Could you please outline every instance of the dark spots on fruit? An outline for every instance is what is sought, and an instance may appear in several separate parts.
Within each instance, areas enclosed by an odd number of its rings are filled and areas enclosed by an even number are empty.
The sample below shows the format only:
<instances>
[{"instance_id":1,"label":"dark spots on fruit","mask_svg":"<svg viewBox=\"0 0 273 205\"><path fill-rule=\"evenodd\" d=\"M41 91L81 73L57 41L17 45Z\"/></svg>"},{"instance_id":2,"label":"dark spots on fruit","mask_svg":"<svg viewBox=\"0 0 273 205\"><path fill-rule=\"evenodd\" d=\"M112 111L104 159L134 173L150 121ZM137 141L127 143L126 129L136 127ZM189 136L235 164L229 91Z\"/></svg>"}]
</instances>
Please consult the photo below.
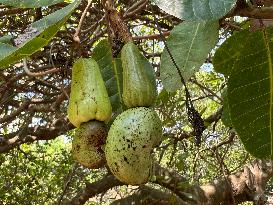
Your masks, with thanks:
<instances>
[{"instance_id":1,"label":"dark spots on fruit","mask_svg":"<svg viewBox=\"0 0 273 205\"><path fill-rule=\"evenodd\" d=\"M119 115L111 126L108 138L108 142L107 146L108 152L106 150L106 156L109 161L109 166L112 171L116 173L118 177L125 178L129 178L133 176L138 176L138 173L146 173L150 168L150 161L151 157L149 154L150 150L152 153L152 145L159 142L158 137L161 131L161 126L155 112L147 108L134 108L126 111ZM113 163L117 163L120 167L117 168ZM120 168L126 165L126 169L122 169ZM145 180L148 178L145 176Z\"/></svg>"},{"instance_id":2,"label":"dark spots on fruit","mask_svg":"<svg viewBox=\"0 0 273 205\"><path fill-rule=\"evenodd\" d=\"M123 156L124 160L128 165L129 163L127 157Z\"/></svg>"},{"instance_id":3,"label":"dark spots on fruit","mask_svg":"<svg viewBox=\"0 0 273 205\"><path fill-rule=\"evenodd\" d=\"M97 148L98 152L103 153L104 153L101 147L99 147Z\"/></svg>"}]
</instances>

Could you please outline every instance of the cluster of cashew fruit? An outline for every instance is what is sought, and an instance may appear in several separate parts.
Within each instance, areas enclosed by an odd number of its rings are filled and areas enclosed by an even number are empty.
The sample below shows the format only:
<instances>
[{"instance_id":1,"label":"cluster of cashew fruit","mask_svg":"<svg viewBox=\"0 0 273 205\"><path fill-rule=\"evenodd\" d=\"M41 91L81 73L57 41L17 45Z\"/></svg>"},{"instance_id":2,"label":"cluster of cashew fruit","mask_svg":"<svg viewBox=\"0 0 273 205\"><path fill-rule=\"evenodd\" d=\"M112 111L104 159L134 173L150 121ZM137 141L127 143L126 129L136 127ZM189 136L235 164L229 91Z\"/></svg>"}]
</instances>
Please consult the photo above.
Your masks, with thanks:
<instances>
[{"instance_id":1,"label":"cluster of cashew fruit","mask_svg":"<svg viewBox=\"0 0 273 205\"><path fill-rule=\"evenodd\" d=\"M155 111L149 107L154 104L157 95L155 75L154 71L151 65L132 42L129 42L124 45L121 51L121 57L123 72L123 88L122 99L124 104L128 109L118 115L110 127L108 132L106 125L110 118L112 113L111 106L98 64L92 59L78 59L73 66L71 90L70 99L68 109L68 116L71 123L77 127L74 138L72 142L72 154L77 161L88 168L100 168L106 162L113 175L121 181L128 184L136 185L146 183L149 179L152 173L153 163L153 157L152 152L155 146L159 145L162 139L162 128L161 121Z\"/></svg>"}]
</instances>

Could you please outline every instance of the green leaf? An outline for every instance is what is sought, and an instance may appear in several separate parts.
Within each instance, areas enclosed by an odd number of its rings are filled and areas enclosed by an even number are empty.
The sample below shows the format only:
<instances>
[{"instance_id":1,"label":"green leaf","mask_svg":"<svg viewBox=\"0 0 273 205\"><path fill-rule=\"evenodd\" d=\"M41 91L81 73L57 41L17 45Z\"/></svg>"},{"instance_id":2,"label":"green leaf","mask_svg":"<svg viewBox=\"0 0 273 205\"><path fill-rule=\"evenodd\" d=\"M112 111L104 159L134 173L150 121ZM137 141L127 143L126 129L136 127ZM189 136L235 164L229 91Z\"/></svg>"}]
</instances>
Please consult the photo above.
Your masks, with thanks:
<instances>
[{"instance_id":1,"label":"green leaf","mask_svg":"<svg viewBox=\"0 0 273 205\"><path fill-rule=\"evenodd\" d=\"M16 47L13 46L9 44L1 43L0 41L0 59L6 58L4 57L11 53L16 51ZM0 63L1 65L1 60Z\"/></svg>"},{"instance_id":2,"label":"green leaf","mask_svg":"<svg viewBox=\"0 0 273 205\"><path fill-rule=\"evenodd\" d=\"M176 63L180 69L184 79L187 81L200 67L204 62L208 54L215 45L218 40L218 22L185 22L180 24L173 29L168 39L167 40L167 44ZM165 88L168 92L172 92L182 87L181 80L176 68L173 63L165 47L162 55L160 68L161 72L161 79Z\"/></svg>"},{"instance_id":3,"label":"green leaf","mask_svg":"<svg viewBox=\"0 0 273 205\"><path fill-rule=\"evenodd\" d=\"M0 37L0 43L11 44L12 44L12 42L13 36L9 35L5 35L7 36Z\"/></svg>"},{"instance_id":4,"label":"green leaf","mask_svg":"<svg viewBox=\"0 0 273 205\"><path fill-rule=\"evenodd\" d=\"M0 43L0 70L6 67L10 64L15 62L21 59L31 55L40 49L44 46L48 44L51 39L57 32L70 16L73 11L79 4L81 0L75 0L73 3L47 16L40 20L33 23L28 27L30 29L20 36L22 43L16 47L11 46L7 44Z\"/></svg>"},{"instance_id":5,"label":"green leaf","mask_svg":"<svg viewBox=\"0 0 273 205\"><path fill-rule=\"evenodd\" d=\"M96 60L100 67L103 79L104 79L105 83L111 103L113 112L120 112L122 109L122 72L121 59L119 58L113 59L112 55L111 48L107 40L103 40L99 42L99 43L94 49L92 57Z\"/></svg>"},{"instance_id":6,"label":"green leaf","mask_svg":"<svg viewBox=\"0 0 273 205\"><path fill-rule=\"evenodd\" d=\"M273 28L269 28L267 29L259 30L255 32L243 31L231 36L223 45L221 51L221 58L219 53L215 63L216 70L222 70L224 73L229 75L228 86L228 102L230 107L230 111L232 123L247 151L248 151L257 158L265 158L272 157L273 147L273 69L272 65L273 43ZM239 44L238 39L244 39ZM219 69L219 65L224 68ZM227 47L227 51L223 49ZM229 53L235 51L235 53Z\"/></svg>"},{"instance_id":7,"label":"green leaf","mask_svg":"<svg viewBox=\"0 0 273 205\"><path fill-rule=\"evenodd\" d=\"M171 0L173 1L167 0L156 0L155 2L159 7L160 8L166 12L178 18L185 20L215 20L219 19L228 13L235 5L237 1L235 0Z\"/></svg>"},{"instance_id":8,"label":"green leaf","mask_svg":"<svg viewBox=\"0 0 273 205\"><path fill-rule=\"evenodd\" d=\"M65 1L63 0L31 0L0 0L0 4L2 4L19 8L35 8L47 6L53 5Z\"/></svg>"},{"instance_id":9,"label":"green leaf","mask_svg":"<svg viewBox=\"0 0 273 205\"><path fill-rule=\"evenodd\" d=\"M213 59L214 70L217 72L224 74L225 76L229 76L232 71L234 64L238 57L242 55L241 52L243 52L243 55L247 55L248 51L244 50L246 41L248 41L248 38L252 38L251 37L248 30L242 30L244 31L237 32L233 34L231 40L227 40L217 49ZM255 47L255 43L253 46Z\"/></svg>"},{"instance_id":10,"label":"green leaf","mask_svg":"<svg viewBox=\"0 0 273 205\"><path fill-rule=\"evenodd\" d=\"M224 89L222 93L223 103L223 110L222 114L221 119L223 123L226 127L232 127L232 122L230 112L229 104L228 102L227 89Z\"/></svg>"}]
</instances>

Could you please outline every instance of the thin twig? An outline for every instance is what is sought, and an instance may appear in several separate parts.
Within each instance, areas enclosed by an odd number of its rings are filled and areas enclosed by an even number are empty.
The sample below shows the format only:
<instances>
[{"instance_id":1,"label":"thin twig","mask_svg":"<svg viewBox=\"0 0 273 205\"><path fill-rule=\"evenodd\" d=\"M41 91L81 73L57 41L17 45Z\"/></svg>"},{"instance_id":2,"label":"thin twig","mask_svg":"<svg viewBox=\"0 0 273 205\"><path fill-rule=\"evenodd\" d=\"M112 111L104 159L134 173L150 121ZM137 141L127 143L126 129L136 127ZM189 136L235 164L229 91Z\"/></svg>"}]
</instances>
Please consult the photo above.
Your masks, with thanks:
<instances>
[{"instance_id":1,"label":"thin twig","mask_svg":"<svg viewBox=\"0 0 273 205\"><path fill-rule=\"evenodd\" d=\"M235 132L231 131L231 132L227 140L223 141L216 145L210 148L210 149L214 151L218 149L220 147L224 145L232 143L234 139L236 136Z\"/></svg>"},{"instance_id":2,"label":"thin twig","mask_svg":"<svg viewBox=\"0 0 273 205\"><path fill-rule=\"evenodd\" d=\"M140 11L146 6L149 1L147 0L141 0L139 1L134 4L124 13L123 18L127 18L132 16L136 13Z\"/></svg>"},{"instance_id":3,"label":"thin twig","mask_svg":"<svg viewBox=\"0 0 273 205\"><path fill-rule=\"evenodd\" d=\"M204 86L197 81L198 80L192 79L191 82L192 82L198 86L202 89L207 91L207 92L211 94L219 100L220 100L221 103L223 103L223 99L220 97L214 92L210 89Z\"/></svg>"},{"instance_id":4,"label":"thin twig","mask_svg":"<svg viewBox=\"0 0 273 205\"><path fill-rule=\"evenodd\" d=\"M81 16L78 26L76 29L75 33L73 37L73 40L78 43L80 43L80 39L79 35L81 30L81 27L83 23L83 21L89 8L91 4L92 0L88 0L88 3L85 9L84 10L84 11Z\"/></svg>"},{"instance_id":5,"label":"thin twig","mask_svg":"<svg viewBox=\"0 0 273 205\"><path fill-rule=\"evenodd\" d=\"M161 39L161 35L159 34L150 34L152 35L138 36L133 37L133 40L145 40L149 39L150 40ZM163 32L164 37L165 36L169 36L170 34L170 33L168 30L167 32Z\"/></svg>"},{"instance_id":6,"label":"thin twig","mask_svg":"<svg viewBox=\"0 0 273 205\"><path fill-rule=\"evenodd\" d=\"M232 203L232 205L233 205L237 204L235 202L235 197L234 197L232 185L229 179L228 178L229 174L227 172L229 171L225 169L228 167L226 166L223 160L220 156L217 148L215 151L216 158L218 162L220 167L220 171L224 177L224 179L228 186L230 192Z\"/></svg>"},{"instance_id":7,"label":"thin twig","mask_svg":"<svg viewBox=\"0 0 273 205\"><path fill-rule=\"evenodd\" d=\"M204 121L201 116L200 114L195 108L191 99L190 93L187 87L185 80L182 75L182 73L173 56L168 46L165 38L162 31L161 27L160 27L158 22L156 16L154 16L154 21L157 28L161 37L161 39L168 53L170 58L178 73L183 86L184 86L186 94L186 109L188 117L188 120L192 126L194 131L194 134L197 146L200 146L202 134L205 129Z\"/></svg>"},{"instance_id":8,"label":"thin twig","mask_svg":"<svg viewBox=\"0 0 273 205\"><path fill-rule=\"evenodd\" d=\"M28 75L32 77L37 77L42 76L53 73L58 72L62 69L60 68L53 68L49 70L40 72L31 72L28 67L26 58L24 58L23 61L23 66L24 70L26 73Z\"/></svg>"}]
</instances>

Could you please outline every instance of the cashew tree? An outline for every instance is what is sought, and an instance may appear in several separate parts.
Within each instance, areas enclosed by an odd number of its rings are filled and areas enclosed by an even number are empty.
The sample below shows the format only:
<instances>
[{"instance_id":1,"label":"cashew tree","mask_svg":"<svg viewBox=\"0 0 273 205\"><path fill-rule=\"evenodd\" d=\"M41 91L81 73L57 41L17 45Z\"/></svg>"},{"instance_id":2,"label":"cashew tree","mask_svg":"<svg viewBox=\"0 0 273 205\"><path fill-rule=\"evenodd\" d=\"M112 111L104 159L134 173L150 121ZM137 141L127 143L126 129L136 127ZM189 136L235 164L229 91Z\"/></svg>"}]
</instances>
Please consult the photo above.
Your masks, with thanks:
<instances>
[{"instance_id":1,"label":"cashew tree","mask_svg":"<svg viewBox=\"0 0 273 205\"><path fill-rule=\"evenodd\" d=\"M38 1L24 0L0 0L0 204L63 204L78 205L109 204L113 205L140 204L183 204L187 205L250 204L272 204L273 144L273 0L267 0L149 0L42 0Z\"/></svg>"}]
</instances>

